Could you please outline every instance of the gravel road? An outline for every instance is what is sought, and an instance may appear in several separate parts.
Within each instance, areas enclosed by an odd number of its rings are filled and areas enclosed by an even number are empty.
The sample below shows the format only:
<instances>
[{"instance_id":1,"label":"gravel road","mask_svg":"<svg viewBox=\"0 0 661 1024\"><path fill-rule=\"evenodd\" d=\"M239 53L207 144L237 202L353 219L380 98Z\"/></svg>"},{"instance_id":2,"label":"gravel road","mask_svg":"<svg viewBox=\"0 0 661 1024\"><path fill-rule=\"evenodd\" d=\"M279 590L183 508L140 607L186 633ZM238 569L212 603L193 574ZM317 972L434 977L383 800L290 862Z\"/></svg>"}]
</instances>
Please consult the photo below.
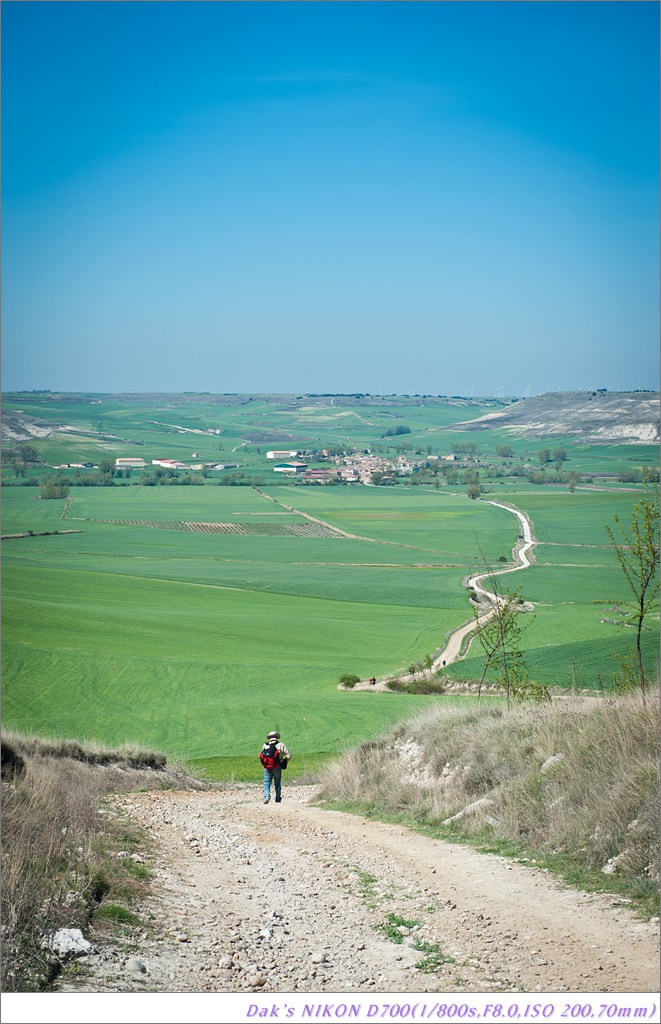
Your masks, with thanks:
<instances>
[{"instance_id":1,"label":"gravel road","mask_svg":"<svg viewBox=\"0 0 661 1024\"><path fill-rule=\"evenodd\" d=\"M657 992L659 987L659 924L639 921L623 901L610 895L588 895L563 886L545 871L414 834L404 828L330 810L314 804L315 787L283 783L283 803L263 805L259 785L235 786L212 792L176 791L147 792L116 798L120 811L145 826L155 842L143 855L154 874L151 894L140 913L147 926L110 943L91 935L99 951L62 976L57 987L60 992L537 992Z\"/></svg>"}]
</instances>

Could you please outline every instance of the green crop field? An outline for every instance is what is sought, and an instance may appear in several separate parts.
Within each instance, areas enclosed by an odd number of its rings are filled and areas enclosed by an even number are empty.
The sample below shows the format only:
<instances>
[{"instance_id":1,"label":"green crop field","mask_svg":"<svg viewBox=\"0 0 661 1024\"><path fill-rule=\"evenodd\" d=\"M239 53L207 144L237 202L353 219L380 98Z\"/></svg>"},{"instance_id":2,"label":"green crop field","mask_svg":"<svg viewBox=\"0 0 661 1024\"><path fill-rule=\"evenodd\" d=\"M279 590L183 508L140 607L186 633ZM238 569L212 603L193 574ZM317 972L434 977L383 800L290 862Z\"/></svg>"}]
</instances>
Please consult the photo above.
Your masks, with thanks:
<instances>
[{"instance_id":1,"label":"green crop field","mask_svg":"<svg viewBox=\"0 0 661 1024\"><path fill-rule=\"evenodd\" d=\"M298 771L315 768L320 760L377 733L438 698L337 690L340 674L387 676L441 647L447 634L472 616L463 580L473 571L510 562L519 526L511 512L467 498L463 486L413 486L404 480L395 487L331 487L283 485L264 455L269 447L346 444L395 447L401 439L383 436L390 427L407 423L406 444L444 453L457 438L447 427L493 409L489 403L408 401L391 396L364 406L310 396L300 399L265 396L139 396L27 396L8 398L6 408L70 428L34 443L43 459L53 464L129 456L236 460L258 486L217 487L218 475L203 480L204 486L143 486L138 472L109 486L77 486L72 469L68 498L49 501L3 466L3 490L3 535L26 534L3 542L4 726L38 734L93 739L112 745L133 740L206 765L214 775L253 777L254 753L267 729L277 726L296 752ZM632 629L626 625L627 590L604 529L617 513L626 521L640 491L623 486L607 491L543 487L494 481L489 493L528 512L538 541L535 567L501 581L519 588L535 609L524 639L532 677L548 685L607 686L620 658L632 648ZM582 449L568 446L569 460L615 472L649 458L649 447ZM449 667L454 678L479 678L482 662L475 644L465 659ZM647 665L654 669L658 650L658 604L645 625ZM485 454L510 437L496 431L474 435ZM540 444L514 439L513 448L530 456ZM50 470L41 463L34 471L42 477Z\"/></svg>"},{"instance_id":2,"label":"green crop field","mask_svg":"<svg viewBox=\"0 0 661 1024\"><path fill-rule=\"evenodd\" d=\"M310 520L284 509L278 501L292 498L292 488L273 488L266 497L249 488L129 488L72 488L67 501L41 501L31 489L8 489L3 524L6 533L32 531L36 535L4 541L4 720L12 728L50 734L83 736L114 744L130 739L190 758L247 757L262 733L276 723L302 754L332 753L380 730L434 698L337 692L337 678L344 672L384 675L435 649L468 614L461 578L479 563L478 534L495 550L511 550L517 532L513 516L458 496L415 489L389 492L369 488L297 490L301 510L335 527L325 536L181 532L177 522L256 524L266 531L272 524L313 526ZM336 533L361 527L356 539ZM337 500L325 507L324 494Z\"/></svg>"}]
</instances>

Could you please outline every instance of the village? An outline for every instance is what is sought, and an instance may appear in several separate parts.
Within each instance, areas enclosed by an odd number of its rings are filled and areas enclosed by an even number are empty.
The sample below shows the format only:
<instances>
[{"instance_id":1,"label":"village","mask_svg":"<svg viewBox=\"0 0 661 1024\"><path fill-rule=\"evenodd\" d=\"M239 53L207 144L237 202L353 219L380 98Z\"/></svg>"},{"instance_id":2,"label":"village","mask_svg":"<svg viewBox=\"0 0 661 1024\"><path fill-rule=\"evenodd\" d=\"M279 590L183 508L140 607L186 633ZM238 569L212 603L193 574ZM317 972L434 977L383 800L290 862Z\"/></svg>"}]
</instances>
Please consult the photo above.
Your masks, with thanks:
<instances>
[{"instance_id":1,"label":"village","mask_svg":"<svg viewBox=\"0 0 661 1024\"><path fill-rule=\"evenodd\" d=\"M423 468L428 468L433 461L456 461L456 455L430 455L418 461L411 460L408 456L400 455L394 458L377 455L366 449L359 453L344 453L340 455L332 455L325 448L320 451L269 451L266 455L267 459L284 459L274 467L274 471L289 476L299 476L305 480L321 483L337 482L371 484L375 475L403 476L418 472ZM331 464L317 468L310 468L303 458L308 458L316 462L323 461Z\"/></svg>"},{"instance_id":2,"label":"village","mask_svg":"<svg viewBox=\"0 0 661 1024\"><path fill-rule=\"evenodd\" d=\"M265 460L275 463L271 471L285 477L294 477L309 483L326 484L340 483L369 485L377 481L419 473L423 469L429 469L442 462L456 462L460 459L456 454L436 455L431 454L416 459L400 454L393 458L375 454L369 449L356 452L336 454L326 449L296 449L276 450L266 451ZM145 471L151 466L170 471L187 471L210 472L240 469L240 462L191 461L198 458L198 453L193 453L192 460L188 462L171 458L156 458L149 461L142 457L128 456L117 457L114 461L114 472L136 470ZM100 465L90 462L64 464L52 467L57 469L98 470Z\"/></svg>"}]
</instances>

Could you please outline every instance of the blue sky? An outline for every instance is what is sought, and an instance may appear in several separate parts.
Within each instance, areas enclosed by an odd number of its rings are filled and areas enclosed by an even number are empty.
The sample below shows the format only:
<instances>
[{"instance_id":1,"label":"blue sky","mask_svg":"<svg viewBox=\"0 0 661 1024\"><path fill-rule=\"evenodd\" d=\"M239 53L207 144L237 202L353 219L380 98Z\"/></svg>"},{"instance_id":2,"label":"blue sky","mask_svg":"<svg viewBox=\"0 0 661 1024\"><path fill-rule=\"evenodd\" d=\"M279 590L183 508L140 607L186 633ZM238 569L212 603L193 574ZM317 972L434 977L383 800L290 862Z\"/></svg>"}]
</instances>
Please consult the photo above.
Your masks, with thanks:
<instances>
[{"instance_id":1,"label":"blue sky","mask_svg":"<svg viewBox=\"0 0 661 1024\"><path fill-rule=\"evenodd\" d=\"M403 2L399 3L23 2L3 2L3 388L106 391L339 392L530 395L552 388L658 388L659 318L658 4L649 2Z\"/></svg>"}]
</instances>

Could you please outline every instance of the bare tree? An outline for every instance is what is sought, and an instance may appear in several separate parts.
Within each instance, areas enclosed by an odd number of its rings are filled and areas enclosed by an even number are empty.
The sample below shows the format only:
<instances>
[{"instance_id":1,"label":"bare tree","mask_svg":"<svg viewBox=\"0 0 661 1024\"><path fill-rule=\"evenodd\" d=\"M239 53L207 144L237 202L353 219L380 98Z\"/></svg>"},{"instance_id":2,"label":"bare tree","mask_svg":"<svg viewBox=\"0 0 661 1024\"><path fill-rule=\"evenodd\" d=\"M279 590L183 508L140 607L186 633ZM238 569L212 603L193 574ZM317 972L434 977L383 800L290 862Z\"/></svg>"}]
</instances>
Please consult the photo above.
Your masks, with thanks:
<instances>
[{"instance_id":1,"label":"bare tree","mask_svg":"<svg viewBox=\"0 0 661 1024\"><path fill-rule=\"evenodd\" d=\"M606 530L615 552L618 563L634 596L634 619L636 626L636 647L639 678L643 699L646 693L646 682L642 656L641 641L645 615L659 592L658 568L659 564L659 497L658 488L653 488L646 475L644 479L645 491L643 497L633 507L630 526L625 526L617 515L613 518L620 536L617 540L612 528L606 524Z\"/></svg>"},{"instance_id":2,"label":"bare tree","mask_svg":"<svg viewBox=\"0 0 661 1024\"><path fill-rule=\"evenodd\" d=\"M478 688L479 699L483 682L489 669L494 669L498 685L505 690L508 708L513 700L549 700L548 690L539 684L530 682L528 668L522 648L522 638L525 627L521 621L523 602L519 591L500 593L495 574L489 576L493 592L493 607L491 615L487 618L478 609L474 609L477 628L476 635L486 655L486 661Z\"/></svg>"},{"instance_id":3,"label":"bare tree","mask_svg":"<svg viewBox=\"0 0 661 1024\"><path fill-rule=\"evenodd\" d=\"M480 613L478 608L473 609L477 627L477 637L484 651L486 658L482 674L478 686L478 692L477 696L479 704L481 695L481 691L484 680L488 671L492 666L498 652L500 639L498 625L496 621L493 617L486 621L480 622Z\"/></svg>"}]
</instances>

